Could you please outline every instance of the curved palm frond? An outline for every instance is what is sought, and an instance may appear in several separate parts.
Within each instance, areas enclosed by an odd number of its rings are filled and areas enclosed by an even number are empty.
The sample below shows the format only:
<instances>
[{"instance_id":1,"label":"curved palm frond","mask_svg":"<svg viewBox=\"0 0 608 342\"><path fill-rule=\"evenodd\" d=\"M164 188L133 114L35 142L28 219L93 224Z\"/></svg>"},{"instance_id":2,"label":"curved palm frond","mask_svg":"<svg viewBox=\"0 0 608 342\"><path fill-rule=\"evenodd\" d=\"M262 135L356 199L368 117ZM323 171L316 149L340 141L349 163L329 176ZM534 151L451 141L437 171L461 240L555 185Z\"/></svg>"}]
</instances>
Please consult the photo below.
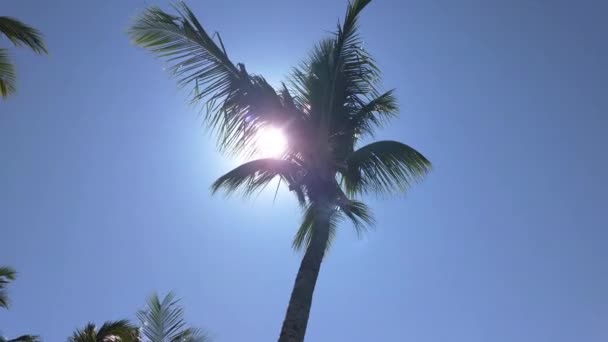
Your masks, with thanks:
<instances>
[{"instance_id":1,"label":"curved palm frond","mask_svg":"<svg viewBox=\"0 0 608 342\"><path fill-rule=\"evenodd\" d=\"M145 309L138 312L137 316L142 325L139 331L141 342L208 342L212 340L201 330L192 328L187 328L183 316L183 310L179 305L173 293L169 293L161 301L157 295L149 296Z\"/></svg>"},{"instance_id":2,"label":"curved palm frond","mask_svg":"<svg viewBox=\"0 0 608 342\"><path fill-rule=\"evenodd\" d=\"M318 208L316 203L309 203L304 209L303 218L292 243L292 247L296 250L301 250L310 244L315 226L315 223L320 215L320 210L327 210L327 208ZM337 227L340 220L339 214L336 210L332 210L329 216L329 225L326 227L329 231L328 240L326 246L326 250L329 250L336 235Z\"/></svg>"},{"instance_id":3,"label":"curved palm frond","mask_svg":"<svg viewBox=\"0 0 608 342\"><path fill-rule=\"evenodd\" d=\"M340 122L336 128L336 133L331 137L330 141L333 157L336 163L343 164L348 157L354 150L356 144L362 137L369 136L373 137L375 129L380 128L391 119L397 116L398 112L398 105L392 90L384 93L370 100L366 103L362 103L359 108L354 108L352 113L349 118Z\"/></svg>"},{"instance_id":4,"label":"curved palm frond","mask_svg":"<svg viewBox=\"0 0 608 342\"><path fill-rule=\"evenodd\" d=\"M430 169L431 163L420 153L408 145L395 141L378 141L362 147L351 154L346 161L346 170L341 171L343 177L345 189L349 195L374 192L379 193L386 193L403 192L407 190L412 182L422 179Z\"/></svg>"},{"instance_id":5,"label":"curved palm frond","mask_svg":"<svg viewBox=\"0 0 608 342\"><path fill-rule=\"evenodd\" d=\"M68 338L68 342L97 342L97 334L95 324L91 322L88 322L84 329L78 329L73 333L71 337Z\"/></svg>"},{"instance_id":6,"label":"curved palm frond","mask_svg":"<svg viewBox=\"0 0 608 342\"><path fill-rule=\"evenodd\" d=\"M68 342L133 342L137 341L135 331L136 333L137 328L126 320L121 320L117 321L106 321L98 331L94 323L90 322L82 329L77 329L72 336L68 338Z\"/></svg>"},{"instance_id":7,"label":"curved palm frond","mask_svg":"<svg viewBox=\"0 0 608 342\"><path fill-rule=\"evenodd\" d=\"M15 71L14 66L10 60L7 49L0 49L0 97L6 97L12 93L14 93L16 89L16 75Z\"/></svg>"},{"instance_id":8,"label":"curved palm frond","mask_svg":"<svg viewBox=\"0 0 608 342\"><path fill-rule=\"evenodd\" d=\"M42 340L39 336L35 335L23 335L13 339L7 341L10 342L41 342Z\"/></svg>"},{"instance_id":9,"label":"curved palm frond","mask_svg":"<svg viewBox=\"0 0 608 342\"><path fill-rule=\"evenodd\" d=\"M17 19L9 17L0 17L0 33L12 42L16 47L26 46L35 52L41 54L46 54L48 53L41 33L36 29L25 24Z\"/></svg>"},{"instance_id":10,"label":"curved palm frond","mask_svg":"<svg viewBox=\"0 0 608 342\"><path fill-rule=\"evenodd\" d=\"M352 135L367 135L374 136L374 128L382 127L387 121L396 117L398 113L398 106L396 98L394 95L394 90L390 90L370 100L366 103L361 104L361 107L352 115L351 119L347 121L347 126Z\"/></svg>"},{"instance_id":11,"label":"curved palm frond","mask_svg":"<svg viewBox=\"0 0 608 342\"><path fill-rule=\"evenodd\" d=\"M332 132L337 132L335 125L340 126L341 121L348 119L353 109L357 108L369 98L377 96L377 85L379 81L379 71L373 59L363 47L363 42L358 33L358 15L372 1L368 0L356 0L348 4L343 26L338 25L334 46L332 66L330 101L328 108L331 114L330 124Z\"/></svg>"},{"instance_id":12,"label":"curved palm frond","mask_svg":"<svg viewBox=\"0 0 608 342\"><path fill-rule=\"evenodd\" d=\"M286 121L282 108L281 99L277 93L263 77L249 74L243 64L235 65L229 58L218 33L219 46L204 29L193 13L184 2L179 2L174 6L177 16L168 13L157 7L150 7L138 18L128 32L135 44L149 50L170 63L169 71L178 78L179 85L192 87L192 100L195 104L203 99L207 104L207 112L204 118L209 128L218 134L218 145L223 152L252 154L248 149L260 125L271 122Z\"/></svg>"},{"instance_id":13,"label":"curved palm frond","mask_svg":"<svg viewBox=\"0 0 608 342\"><path fill-rule=\"evenodd\" d=\"M8 284L16 279L16 272L13 268L6 266L2 266L0 269L0 308L7 308L11 305L6 291L6 287Z\"/></svg>"},{"instance_id":14,"label":"curved palm frond","mask_svg":"<svg viewBox=\"0 0 608 342\"><path fill-rule=\"evenodd\" d=\"M0 337L0 342L41 342L42 340L39 336L35 335L23 335L16 338L8 340L2 340Z\"/></svg>"},{"instance_id":15,"label":"curved palm frond","mask_svg":"<svg viewBox=\"0 0 608 342\"><path fill-rule=\"evenodd\" d=\"M108 337L111 336L119 337L121 342L135 342L134 336L134 332L138 329L127 320L119 320L117 321L109 321L104 323L99 329L97 333L98 341L102 341ZM101 340L98 340L100 336Z\"/></svg>"},{"instance_id":16,"label":"curved palm frond","mask_svg":"<svg viewBox=\"0 0 608 342\"><path fill-rule=\"evenodd\" d=\"M360 237L372 227L374 226L375 220L373 216L370 208L362 202L354 200L347 200L346 203L340 205L340 212L344 214L344 216L352 221L354 227L358 237Z\"/></svg>"},{"instance_id":17,"label":"curved palm frond","mask_svg":"<svg viewBox=\"0 0 608 342\"><path fill-rule=\"evenodd\" d=\"M306 61L294 69L290 78L291 91L298 108L308 116L314 128L306 143L297 146L300 150L311 149L310 144L318 145L312 148L318 156L328 143L332 145L332 149L336 148L335 140L340 140L339 145L354 145L352 135L360 131L359 127L371 128L367 121L377 117L368 115L356 115L372 110L365 105L378 97L377 103L393 98L390 92L379 97L377 86L379 79L379 71L370 55L362 47L362 41L357 31L357 23L360 12L369 4L370 0L356 0L348 5L346 16L343 24L338 26L335 37L322 40L314 49ZM344 146L337 146L338 152L344 154ZM373 101L370 105L377 104ZM352 125L357 121L357 126Z\"/></svg>"},{"instance_id":18,"label":"curved palm frond","mask_svg":"<svg viewBox=\"0 0 608 342\"><path fill-rule=\"evenodd\" d=\"M354 226L358 237L360 237L374 225L375 221L371 212L370 208L363 203L358 201L342 198L339 202L338 207L332 210L329 220L329 235L326 247L326 251L330 249L337 232L337 227L341 220L346 218L350 219ZM312 234L315 221L319 214L315 204L311 203L304 208L303 218L301 223L292 242L292 247L296 250L300 250L308 246L312 238Z\"/></svg>"},{"instance_id":19,"label":"curved palm frond","mask_svg":"<svg viewBox=\"0 0 608 342\"><path fill-rule=\"evenodd\" d=\"M265 158L247 162L239 166L220 177L213 183L212 190L215 194L220 188L225 188L227 192L234 192L240 189L246 195L250 195L262 189L273 179L278 176L288 184L291 190L295 191L298 198L303 199L303 190L300 183L303 176L301 168L295 163L285 160L279 159Z\"/></svg>"}]
</instances>

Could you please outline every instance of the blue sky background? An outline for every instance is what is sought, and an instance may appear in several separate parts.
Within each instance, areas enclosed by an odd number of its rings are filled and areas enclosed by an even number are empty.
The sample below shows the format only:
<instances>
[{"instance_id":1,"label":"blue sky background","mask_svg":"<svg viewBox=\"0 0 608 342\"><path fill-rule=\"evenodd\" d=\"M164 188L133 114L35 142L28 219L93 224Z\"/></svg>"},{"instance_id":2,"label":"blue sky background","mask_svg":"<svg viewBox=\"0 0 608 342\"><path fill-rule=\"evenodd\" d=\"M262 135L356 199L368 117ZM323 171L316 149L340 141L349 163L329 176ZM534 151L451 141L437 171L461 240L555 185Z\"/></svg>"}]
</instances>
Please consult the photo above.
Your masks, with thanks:
<instances>
[{"instance_id":1,"label":"blue sky background","mask_svg":"<svg viewBox=\"0 0 608 342\"><path fill-rule=\"evenodd\" d=\"M306 341L526 342L607 341L608 337L608 264L607 173L608 86L607 3L602 1L411 1L374 1L362 16L362 34L384 73L386 89L396 87L403 115L378 137L402 140L421 150L434 162L434 172L404 198L370 200L378 220L377 229L360 241L346 224L321 270ZM18 95L0 103L0 263L14 266L21 273L10 289L13 309L0 312L0 329L8 336L35 332L49 341L61 341L86 322L131 318L151 292L174 290L183 301L189 323L208 329L220 341L276 341L299 261L289 244L300 219L296 201L284 192L273 205L272 194L262 194L256 202L210 195L209 184L235 162L219 157L184 96L151 55L131 45L125 33L131 19L147 5L163 1L66 1L2 0L0 15L16 16L44 31L51 54L47 59L24 50L12 50L19 71ZM204 0L188 2L209 31L220 31L231 58L277 83L343 15L346 1Z\"/></svg>"}]
</instances>

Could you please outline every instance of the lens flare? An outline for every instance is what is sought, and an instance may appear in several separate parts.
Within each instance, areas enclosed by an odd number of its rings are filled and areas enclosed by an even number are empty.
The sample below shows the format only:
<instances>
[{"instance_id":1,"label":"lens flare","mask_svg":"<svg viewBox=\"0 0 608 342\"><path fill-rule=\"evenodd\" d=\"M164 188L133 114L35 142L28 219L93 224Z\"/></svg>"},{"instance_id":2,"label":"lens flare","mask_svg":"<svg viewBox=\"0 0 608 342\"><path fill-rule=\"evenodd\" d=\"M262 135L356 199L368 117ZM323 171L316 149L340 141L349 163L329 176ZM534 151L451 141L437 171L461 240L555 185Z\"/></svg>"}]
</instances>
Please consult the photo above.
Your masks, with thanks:
<instances>
[{"instance_id":1,"label":"lens flare","mask_svg":"<svg viewBox=\"0 0 608 342\"><path fill-rule=\"evenodd\" d=\"M283 132L279 129L275 127L265 127L260 129L256 142L258 153L261 157L270 158L275 158L279 157L286 151L287 147L287 139Z\"/></svg>"}]
</instances>

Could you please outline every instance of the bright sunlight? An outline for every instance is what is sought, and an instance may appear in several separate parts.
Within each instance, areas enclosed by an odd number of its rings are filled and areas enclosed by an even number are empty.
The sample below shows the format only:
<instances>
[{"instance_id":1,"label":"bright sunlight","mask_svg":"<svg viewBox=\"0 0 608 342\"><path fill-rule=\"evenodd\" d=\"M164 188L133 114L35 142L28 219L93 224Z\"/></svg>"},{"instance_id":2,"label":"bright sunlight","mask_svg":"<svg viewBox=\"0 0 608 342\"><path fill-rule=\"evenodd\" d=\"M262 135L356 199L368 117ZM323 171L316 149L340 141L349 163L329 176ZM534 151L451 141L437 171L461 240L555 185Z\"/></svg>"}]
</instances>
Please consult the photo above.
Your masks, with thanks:
<instances>
[{"instance_id":1,"label":"bright sunlight","mask_svg":"<svg viewBox=\"0 0 608 342\"><path fill-rule=\"evenodd\" d=\"M258 132L258 136L256 140L256 144L258 149L258 153L261 157L272 158L276 158L281 156L285 151L287 147L287 139L283 132L279 129L275 127L264 127Z\"/></svg>"}]
</instances>

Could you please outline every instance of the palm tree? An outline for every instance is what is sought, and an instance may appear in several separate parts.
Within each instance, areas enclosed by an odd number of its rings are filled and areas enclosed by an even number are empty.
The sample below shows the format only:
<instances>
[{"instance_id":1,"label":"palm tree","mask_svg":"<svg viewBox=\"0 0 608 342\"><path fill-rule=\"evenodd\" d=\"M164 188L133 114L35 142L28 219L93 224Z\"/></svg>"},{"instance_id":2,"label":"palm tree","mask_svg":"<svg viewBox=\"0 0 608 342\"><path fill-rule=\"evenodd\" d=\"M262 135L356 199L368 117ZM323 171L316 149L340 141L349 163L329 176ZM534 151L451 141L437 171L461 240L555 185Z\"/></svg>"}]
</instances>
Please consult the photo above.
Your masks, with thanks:
<instances>
[{"instance_id":1,"label":"palm tree","mask_svg":"<svg viewBox=\"0 0 608 342\"><path fill-rule=\"evenodd\" d=\"M10 302L6 291L6 287L8 284L16 279L16 272L13 268L6 266L1 266L0 269L0 308L8 309Z\"/></svg>"},{"instance_id":2,"label":"palm tree","mask_svg":"<svg viewBox=\"0 0 608 342\"><path fill-rule=\"evenodd\" d=\"M169 62L169 71L177 77L179 85L191 87L191 101L206 103L204 119L211 131L218 135L218 146L221 152L254 158L258 148L255 143L259 131L271 127L281 129L288 138L288 147L281 157L254 159L239 166L217 179L212 186L213 193L223 188L229 192L240 191L247 196L261 190L276 177L294 193L303 208L303 219L293 241L294 248L306 249L295 281L279 338L280 342L303 341L309 316L314 290L324 255L334 238L339 221L345 218L351 220L357 233L364 233L374 222L370 209L358 198L366 194L403 193L430 170L431 164L422 154L404 143L390 140L378 141L362 146L377 130L398 114L398 106L393 91L380 92L380 73L369 53L364 49L357 29L358 15L371 0L356 0L348 4L345 18L334 34L318 43L304 62L293 69L287 84L275 89L261 76L248 72L243 64L234 64L229 57L219 34L209 35L183 1L175 5L176 16L151 6L134 22L129 32L135 44L147 49Z\"/></svg>"},{"instance_id":3,"label":"palm tree","mask_svg":"<svg viewBox=\"0 0 608 342\"><path fill-rule=\"evenodd\" d=\"M0 336L0 342L39 342L43 341L38 337L40 336L30 335L23 335L16 338L12 339L9 340L5 338Z\"/></svg>"},{"instance_id":4,"label":"palm tree","mask_svg":"<svg viewBox=\"0 0 608 342\"><path fill-rule=\"evenodd\" d=\"M19 47L24 46L28 47L35 52L41 54L47 54L48 52L45 46L41 33L37 30L14 18L4 16L0 16L0 36L6 37L14 46ZM16 75L14 67L9 58L8 50L4 48L0 48L0 96L6 97L16 90Z\"/></svg>"},{"instance_id":5,"label":"palm tree","mask_svg":"<svg viewBox=\"0 0 608 342\"><path fill-rule=\"evenodd\" d=\"M183 316L183 309L178 305L178 301L175 298L173 293L169 293L161 301L156 294L148 298L145 309L138 312L137 316L140 321L141 327L139 331L139 342L211 342L210 338L199 329L191 328L187 328Z\"/></svg>"},{"instance_id":6,"label":"palm tree","mask_svg":"<svg viewBox=\"0 0 608 342\"><path fill-rule=\"evenodd\" d=\"M137 341L137 328L126 320L121 320L117 321L113 321L105 322L98 330L94 323L88 323L82 330L78 329L74 332L72 336L68 338L67 342L115 342L119 341L124 342L133 342Z\"/></svg>"}]
</instances>

